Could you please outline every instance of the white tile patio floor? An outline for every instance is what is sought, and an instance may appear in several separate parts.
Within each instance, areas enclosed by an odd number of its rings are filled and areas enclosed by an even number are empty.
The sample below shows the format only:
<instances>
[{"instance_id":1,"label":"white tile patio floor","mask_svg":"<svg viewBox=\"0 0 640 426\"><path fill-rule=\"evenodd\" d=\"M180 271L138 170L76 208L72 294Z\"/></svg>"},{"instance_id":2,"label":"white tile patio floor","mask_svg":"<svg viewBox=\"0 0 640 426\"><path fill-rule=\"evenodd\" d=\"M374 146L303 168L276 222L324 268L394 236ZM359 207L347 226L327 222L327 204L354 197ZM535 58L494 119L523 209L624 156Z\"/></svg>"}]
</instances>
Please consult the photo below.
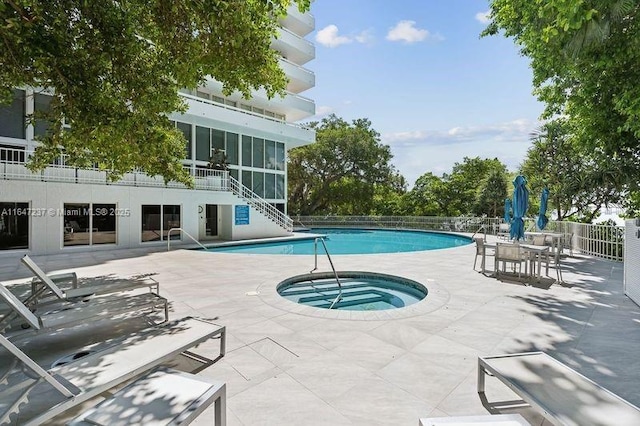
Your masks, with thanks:
<instances>
[{"instance_id":1,"label":"white tile patio floor","mask_svg":"<svg viewBox=\"0 0 640 426\"><path fill-rule=\"evenodd\" d=\"M170 251L126 250L33 257L46 271L75 270L82 277L116 274L156 273L162 295L171 301L171 318L192 315L210 318L228 327L227 356L197 374L228 383L228 425L416 425L421 417L453 416L487 414L476 392L477 355L544 350L630 402L640 406L640 308L622 293L623 264L579 256L564 259L564 283L524 285L517 282L499 281L472 270L475 248L472 244L461 248L400 254L332 256L338 270L365 270L399 275L426 284L430 292L425 300L409 308L366 315L309 310L275 296L275 285L286 277L309 272L313 265L313 256L242 255L180 250ZM63 339L67 352L71 341L87 343L91 332L70 330L67 337L33 339L44 366ZM0 258L0 280L5 284L24 282L29 275L16 258ZM493 402L517 399L495 379L488 379L487 397ZM533 424L547 424L530 409L500 410L521 413ZM210 409L194 422L199 425L212 424L212 414ZM205 345L202 351L215 353L218 344ZM327 270L329 262L323 260L320 269ZM127 332L124 325L112 333Z\"/></svg>"}]
</instances>

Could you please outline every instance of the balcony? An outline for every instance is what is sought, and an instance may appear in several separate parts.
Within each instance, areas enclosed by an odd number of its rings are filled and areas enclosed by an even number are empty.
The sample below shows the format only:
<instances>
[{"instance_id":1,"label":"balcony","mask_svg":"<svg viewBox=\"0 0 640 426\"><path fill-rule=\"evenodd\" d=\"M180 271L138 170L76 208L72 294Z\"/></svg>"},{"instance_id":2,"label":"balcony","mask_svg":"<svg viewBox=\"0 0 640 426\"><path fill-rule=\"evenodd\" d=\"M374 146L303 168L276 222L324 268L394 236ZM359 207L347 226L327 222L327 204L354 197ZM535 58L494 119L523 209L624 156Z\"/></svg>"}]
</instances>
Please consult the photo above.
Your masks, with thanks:
<instances>
[{"instance_id":1,"label":"balcony","mask_svg":"<svg viewBox=\"0 0 640 426\"><path fill-rule=\"evenodd\" d=\"M261 108L284 115L287 122L294 122L315 115L315 102L308 98L289 92L287 92L284 98L277 96L270 99L263 88L254 92L250 101L242 100L240 96L231 98L241 103L249 103L255 107ZM219 107L224 107L231 110L240 112L262 118L264 120L283 122L272 117L264 116L237 108L204 99L181 93L184 97ZM222 93L222 84L216 80L209 78L205 83L204 87L212 92ZM190 109L187 114L191 115L196 113ZM212 114L219 115L215 110L209 110ZM201 111L196 114L206 114L206 112ZM172 117L179 120L178 116L174 115ZM259 122L252 122L259 125ZM189 103L191 109L192 103Z\"/></svg>"},{"instance_id":2,"label":"balcony","mask_svg":"<svg viewBox=\"0 0 640 426\"><path fill-rule=\"evenodd\" d=\"M187 189L186 185L176 182L165 183L163 178L159 176L150 176L140 171L134 171L124 174L119 181L110 181L106 172L95 167L89 168L77 168L67 164L67 156L63 155L58 158L51 164L40 172L32 172L25 166L32 152L20 149L0 148L0 179L9 180L20 180L84 184L115 185L143 187L154 187ZM232 191L229 181L229 172L206 169L194 169L190 166L183 166L194 179L194 189L228 192Z\"/></svg>"},{"instance_id":3,"label":"balcony","mask_svg":"<svg viewBox=\"0 0 640 426\"><path fill-rule=\"evenodd\" d=\"M315 58L315 48L314 44L290 31L281 27L278 32L278 37L272 41L271 47L281 53L283 57L296 64L303 65Z\"/></svg>"},{"instance_id":4,"label":"balcony","mask_svg":"<svg viewBox=\"0 0 640 426\"><path fill-rule=\"evenodd\" d=\"M301 37L305 36L312 32L315 28L315 17L309 13L301 13L299 12L296 4L292 4L287 11L287 16L281 20L281 25Z\"/></svg>"},{"instance_id":5,"label":"balcony","mask_svg":"<svg viewBox=\"0 0 640 426\"><path fill-rule=\"evenodd\" d=\"M281 58L279 62L282 69L290 80L287 86L287 91L297 94L314 87L315 85L315 74L309 70L283 58Z\"/></svg>"}]
</instances>

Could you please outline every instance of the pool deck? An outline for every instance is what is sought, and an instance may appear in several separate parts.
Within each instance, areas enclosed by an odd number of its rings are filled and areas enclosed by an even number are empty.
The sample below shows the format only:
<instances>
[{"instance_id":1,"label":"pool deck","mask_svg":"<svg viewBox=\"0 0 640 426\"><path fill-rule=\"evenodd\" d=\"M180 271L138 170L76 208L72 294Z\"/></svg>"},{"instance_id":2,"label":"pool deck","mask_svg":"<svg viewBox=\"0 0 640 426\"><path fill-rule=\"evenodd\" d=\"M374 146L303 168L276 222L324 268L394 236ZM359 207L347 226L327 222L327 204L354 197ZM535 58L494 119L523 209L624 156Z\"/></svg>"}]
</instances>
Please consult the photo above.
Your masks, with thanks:
<instances>
[{"instance_id":1,"label":"pool deck","mask_svg":"<svg viewBox=\"0 0 640 426\"><path fill-rule=\"evenodd\" d=\"M160 283L160 293L171 301L170 318L192 315L213 319L227 327L227 355L197 374L227 383L227 425L417 425L419 418L489 414L476 393L477 356L543 350L637 406L640 401L640 308L623 294L623 264L582 256L563 258L564 284L548 280L528 286L516 281L499 281L472 270L476 246L398 254L332 256L337 270L360 270L399 275L426 284L430 293L425 300L405 309L373 312L319 311L284 300L275 294L276 284L290 276L308 273L313 267L313 256L250 255L167 249L103 251L32 257L48 272L74 270L82 277L152 273ZM57 337L39 336L33 340L33 353L44 366L63 348L81 347L102 334L129 332L125 326L102 325L89 333L86 326L66 331ZM30 276L17 257L0 258L0 281L4 284L24 283ZM491 402L517 399L506 387L490 377L487 381L487 396ZM501 413L520 413L533 425L549 424L529 408L501 409ZM193 424L211 425L211 408ZM328 270L326 258L320 258L320 270ZM216 345L201 348L214 354Z\"/></svg>"}]
</instances>

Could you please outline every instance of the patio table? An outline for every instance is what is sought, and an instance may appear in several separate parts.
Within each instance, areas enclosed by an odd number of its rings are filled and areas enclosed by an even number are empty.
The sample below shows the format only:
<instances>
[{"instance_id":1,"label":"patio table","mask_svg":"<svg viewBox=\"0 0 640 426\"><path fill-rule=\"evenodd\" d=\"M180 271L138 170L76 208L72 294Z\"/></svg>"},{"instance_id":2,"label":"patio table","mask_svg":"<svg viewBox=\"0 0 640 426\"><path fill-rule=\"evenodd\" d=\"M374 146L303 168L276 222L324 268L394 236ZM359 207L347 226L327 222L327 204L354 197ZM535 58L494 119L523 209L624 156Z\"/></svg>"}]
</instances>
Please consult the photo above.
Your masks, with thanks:
<instances>
[{"instance_id":1,"label":"patio table","mask_svg":"<svg viewBox=\"0 0 640 426\"><path fill-rule=\"evenodd\" d=\"M548 256L549 250L549 246L541 246L525 244L520 244L520 246L527 254L527 255L531 270L531 277L536 277L538 282L540 282L542 275L541 267L542 263L542 256ZM548 275L548 270L549 264L547 260L546 274ZM534 274L534 264L538 263L537 264L536 272Z\"/></svg>"},{"instance_id":2,"label":"patio table","mask_svg":"<svg viewBox=\"0 0 640 426\"><path fill-rule=\"evenodd\" d=\"M525 251L527 257L527 261L531 267L531 272L525 272L525 275L532 278L535 277L539 283L542 277L541 267L543 256L548 255L550 247L548 246L542 246L518 243L517 245ZM497 244L484 244L482 263L484 265L485 261L486 249L490 248L495 250ZM546 272L548 276L548 261L547 263ZM533 269L534 263L537 264L537 268ZM503 244L510 244L508 243L500 243ZM515 243L509 243L515 245Z\"/></svg>"},{"instance_id":3,"label":"patio table","mask_svg":"<svg viewBox=\"0 0 640 426\"><path fill-rule=\"evenodd\" d=\"M559 260L559 257L562 245L563 237L564 239L564 234L560 233L552 232L525 232L525 237L543 236L551 238L552 242L551 246L554 254L554 260L556 264Z\"/></svg>"}]
</instances>

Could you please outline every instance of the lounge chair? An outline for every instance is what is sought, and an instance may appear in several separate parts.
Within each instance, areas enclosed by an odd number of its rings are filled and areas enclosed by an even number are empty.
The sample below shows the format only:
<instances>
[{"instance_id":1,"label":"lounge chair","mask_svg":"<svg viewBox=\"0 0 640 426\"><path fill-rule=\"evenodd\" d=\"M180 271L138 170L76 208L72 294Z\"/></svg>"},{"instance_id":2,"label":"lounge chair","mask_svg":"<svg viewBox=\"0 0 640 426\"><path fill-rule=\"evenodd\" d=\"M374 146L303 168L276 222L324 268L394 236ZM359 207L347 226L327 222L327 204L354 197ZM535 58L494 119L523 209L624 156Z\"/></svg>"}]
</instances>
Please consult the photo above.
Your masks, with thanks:
<instances>
[{"instance_id":1,"label":"lounge chair","mask_svg":"<svg viewBox=\"0 0 640 426\"><path fill-rule=\"evenodd\" d=\"M38 300L44 293L47 288L50 291L59 299L66 300L85 297L93 295L100 295L132 290L147 287L152 292L159 295L159 283L148 277L138 278L131 280L123 280L117 283L97 284L87 286L79 287L75 285L70 289L64 291L59 288L55 282L57 276L48 276L27 254L20 260L35 276L32 286L32 294L27 301L26 305L37 304ZM57 277L66 277L70 274L62 274ZM77 277L72 273L75 278L77 285Z\"/></svg>"},{"instance_id":2,"label":"lounge chair","mask_svg":"<svg viewBox=\"0 0 640 426\"><path fill-rule=\"evenodd\" d=\"M5 347L14 357L14 362L0 379L0 383L15 383L4 389L0 386L0 425L8 421L27 426L40 424L76 406L128 381L144 375L156 367L173 359L182 353L189 354L189 349L211 338L220 338L220 349L218 359L224 356L226 336L225 327L200 319L188 317L148 328L112 342L108 347L47 371L41 367L7 339L0 334L0 345ZM216 361L197 356L208 363ZM23 365L29 370L29 374L25 371ZM35 379L29 378L35 374Z\"/></svg>"},{"instance_id":3,"label":"lounge chair","mask_svg":"<svg viewBox=\"0 0 640 426\"><path fill-rule=\"evenodd\" d=\"M493 356L478 357L478 392L484 405L489 404L485 394L485 375L491 375L500 380L553 424L578 426L603 425L640 425L640 409L545 353L541 352L523 353Z\"/></svg>"},{"instance_id":4,"label":"lounge chair","mask_svg":"<svg viewBox=\"0 0 640 426\"><path fill-rule=\"evenodd\" d=\"M121 314L149 309L154 310L158 307L164 307L165 322L168 320L168 303L166 299L153 293L146 293L132 296L112 297L107 296L74 303L70 302L50 306L49 309L39 309L33 312L2 284L0 282L0 300L5 302L12 310L0 319L0 330L5 329L12 320L21 317L27 325L38 331L48 329L57 329L63 327L67 327L98 318L112 317Z\"/></svg>"}]
</instances>

